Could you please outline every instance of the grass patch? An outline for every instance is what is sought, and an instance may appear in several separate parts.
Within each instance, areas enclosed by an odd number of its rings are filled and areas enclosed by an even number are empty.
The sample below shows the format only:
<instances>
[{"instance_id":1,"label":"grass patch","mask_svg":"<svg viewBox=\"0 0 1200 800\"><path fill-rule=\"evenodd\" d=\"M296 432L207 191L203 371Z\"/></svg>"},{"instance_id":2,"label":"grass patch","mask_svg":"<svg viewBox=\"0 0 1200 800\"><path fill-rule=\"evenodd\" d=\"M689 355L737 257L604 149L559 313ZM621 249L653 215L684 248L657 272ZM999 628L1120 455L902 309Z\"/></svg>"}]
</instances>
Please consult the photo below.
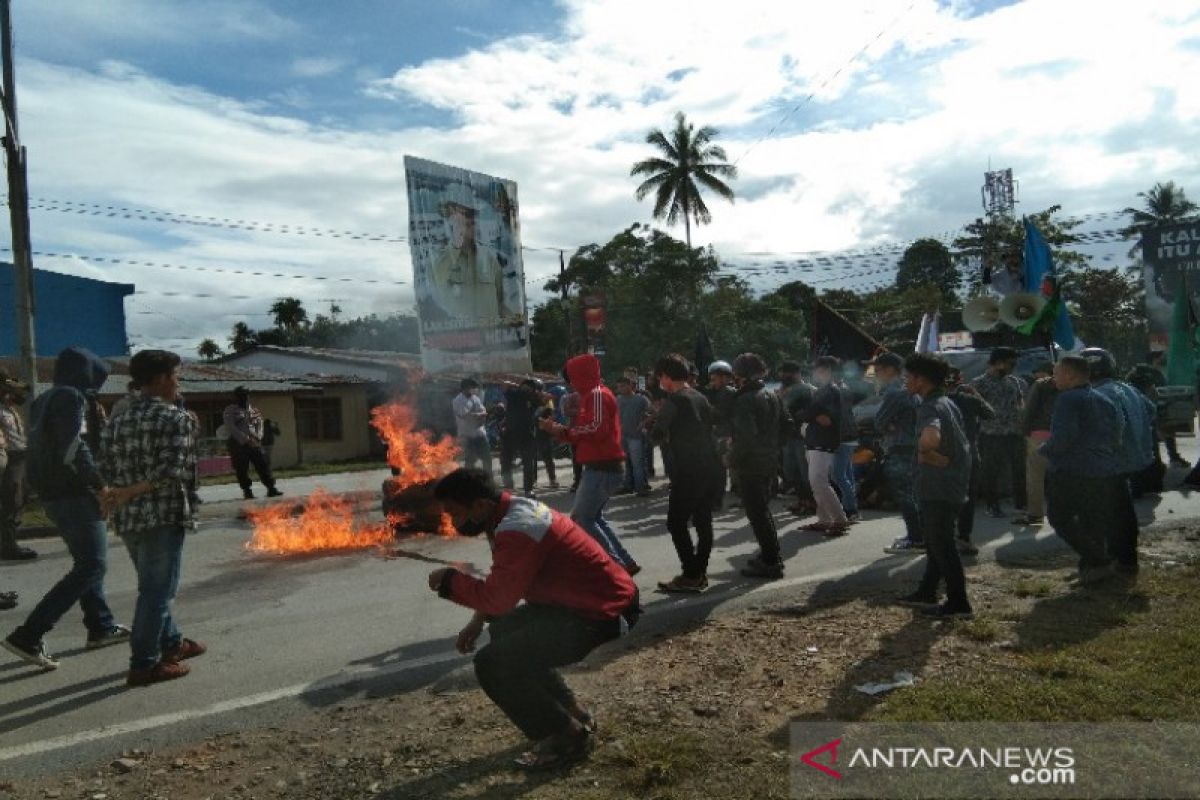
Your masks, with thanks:
<instances>
[{"instance_id":1,"label":"grass patch","mask_svg":"<svg viewBox=\"0 0 1200 800\"><path fill-rule=\"evenodd\" d=\"M971 620L958 623L955 628L955 633L979 643L988 643L996 641L1001 633L1001 627L997 621L984 617L978 617Z\"/></svg>"},{"instance_id":2,"label":"grass patch","mask_svg":"<svg viewBox=\"0 0 1200 800\"><path fill-rule=\"evenodd\" d=\"M1014 583L1013 592L1018 598L1044 598L1049 596L1053 591L1055 584L1047 579L1041 578L1024 578Z\"/></svg>"},{"instance_id":3,"label":"grass patch","mask_svg":"<svg viewBox=\"0 0 1200 800\"><path fill-rule=\"evenodd\" d=\"M273 474L276 479L283 480L290 478L318 476L332 474L368 471L386 468L387 464L385 460L379 459L358 459L347 461L305 464L290 468L273 470ZM223 475L215 475L202 478L199 483L203 486L225 485L236 483L236 478L234 473ZM253 478L255 473L251 472Z\"/></svg>"},{"instance_id":4,"label":"grass patch","mask_svg":"<svg viewBox=\"0 0 1200 800\"><path fill-rule=\"evenodd\" d=\"M1076 592L1039 602L1014 628L1018 649L994 664L994 668L966 676L952 672L934 677L908 690L889 697L870 715L874 719L894 721L940 720L1059 721L1098 721L1120 719L1191 720L1200 718L1200 671L1195 668L1195 653L1200 651L1200 596L1194 592L1200 569L1191 567L1164 572L1146 570L1137 588L1112 587L1104 591Z\"/></svg>"}]
</instances>

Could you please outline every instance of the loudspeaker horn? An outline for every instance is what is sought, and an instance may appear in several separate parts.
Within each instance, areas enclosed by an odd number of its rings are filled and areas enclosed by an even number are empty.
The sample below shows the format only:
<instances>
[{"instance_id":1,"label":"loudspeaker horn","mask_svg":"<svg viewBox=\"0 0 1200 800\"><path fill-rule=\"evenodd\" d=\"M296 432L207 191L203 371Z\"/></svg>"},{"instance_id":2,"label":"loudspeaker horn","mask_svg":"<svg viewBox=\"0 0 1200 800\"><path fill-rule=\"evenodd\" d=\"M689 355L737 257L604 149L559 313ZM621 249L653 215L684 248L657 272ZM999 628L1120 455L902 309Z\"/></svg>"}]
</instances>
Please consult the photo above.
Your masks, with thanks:
<instances>
[{"instance_id":1,"label":"loudspeaker horn","mask_svg":"<svg viewBox=\"0 0 1200 800\"><path fill-rule=\"evenodd\" d=\"M995 298L988 296L980 296L969 301L965 306L962 313L963 322L966 328L973 332L983 332L993 330L1000 323L1000 304Z\"/></svg>"},{"instance_id":2,"label":"loudspeaker horn","mask_svg":"<svg viewBox=\"0 0 1200 800\"><path fill-rule=\"evenodd\" d=\"M999 305L999 318L1002 323L1011 327L1016 328L1024 324L1036 316L1039 311L1044 307L1047 301L1042 295L1031 293L1014 293L1004 298Z\"/></svg>"}]
</instances>

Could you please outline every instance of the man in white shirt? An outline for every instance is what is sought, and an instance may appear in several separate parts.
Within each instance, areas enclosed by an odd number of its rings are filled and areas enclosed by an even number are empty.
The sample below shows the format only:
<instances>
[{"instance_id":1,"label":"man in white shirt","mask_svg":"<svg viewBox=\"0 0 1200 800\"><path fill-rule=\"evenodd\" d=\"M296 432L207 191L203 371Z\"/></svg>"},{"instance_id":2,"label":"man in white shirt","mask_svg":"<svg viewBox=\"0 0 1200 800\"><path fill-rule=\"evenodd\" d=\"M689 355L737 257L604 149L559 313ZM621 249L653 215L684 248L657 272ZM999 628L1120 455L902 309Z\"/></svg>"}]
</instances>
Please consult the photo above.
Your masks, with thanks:
<instances>
[{"instance_id":1,"label":"man in white shirt","mask_svg":"<svg viewBox=\"0 0 1200 800\"><path fill-rule=\"evenodd\" d=\"M472 378L466 378L461 381L460 392L452 401L453 410L457 425L457 433L464 467L469 468L477 466L487 472L490 477L493 473L491 447L486 431L487 412L479 395L480 384Z\"/></svg>"}]
</instances>

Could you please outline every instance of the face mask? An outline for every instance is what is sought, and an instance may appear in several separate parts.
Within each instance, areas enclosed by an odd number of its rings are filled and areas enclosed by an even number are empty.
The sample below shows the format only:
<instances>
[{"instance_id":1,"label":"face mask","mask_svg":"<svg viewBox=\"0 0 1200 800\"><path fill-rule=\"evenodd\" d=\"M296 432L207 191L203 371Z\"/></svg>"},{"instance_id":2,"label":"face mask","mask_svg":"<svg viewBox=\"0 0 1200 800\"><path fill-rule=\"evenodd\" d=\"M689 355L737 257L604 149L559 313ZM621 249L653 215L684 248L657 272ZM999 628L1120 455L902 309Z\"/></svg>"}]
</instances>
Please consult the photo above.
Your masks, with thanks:
<instances>
[{"instance_id":1,"label":"face mask","mask_svg":"<svg viewBox=\"0 0 1200 800\"><path fill-rule=\"evenodd\" d=\"M485 532L486 528L486 524L468 517L460 524L456 525L456 529L458 533L464 536L473 537L477 536Z\"/></svg>"}]
</instances>

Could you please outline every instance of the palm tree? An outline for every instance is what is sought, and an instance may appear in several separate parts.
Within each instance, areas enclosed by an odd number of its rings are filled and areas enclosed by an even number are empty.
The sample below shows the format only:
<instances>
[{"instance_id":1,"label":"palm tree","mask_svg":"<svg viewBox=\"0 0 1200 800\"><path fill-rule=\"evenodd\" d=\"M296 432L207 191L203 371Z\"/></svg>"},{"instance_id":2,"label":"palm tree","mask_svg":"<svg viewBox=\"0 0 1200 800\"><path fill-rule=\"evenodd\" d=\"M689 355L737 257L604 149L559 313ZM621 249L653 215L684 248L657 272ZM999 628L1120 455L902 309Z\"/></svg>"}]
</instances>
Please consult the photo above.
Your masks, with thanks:
<instances>
[{"instance_id":1,"label":"palm tree","mask_svg":"<svg viewBox=\"0 0 1200 800\"><path fill-rule=\"evenodd\" d=\"M198 345L198 353L200 357L206 361L212 361L224 354L222 348L212 338L206 338Z\"/></svg>"},{"instance_id":2,"label":"palm tree","mask_svg":"<svg viewBox=\"0 0 1200 800\"><path fill-rule=\"evenodd\" d=\"M232 349L236 352L240 352L254 346L257 342L257 336L254 330L244 321L239 321L234 324L232 334L229 338L229 342Z\"/></svg>"},{"instance_id":3,"label":"palm tree","mask_svg":"<svg viewBox=\"0 0 1200 800\"><path fill-rule=\"evenodd\" d=\"M309 321L301 300L291 297L286 297L278 300L270 307L269 311L274 317L276 327L283 330L292 333Z\"/></svg>"},{"instance_id":4,"label":"palm tree","mask_svg":"<svg viewBox=\"0 0 1200 800\"><path fill-rule=\"evenodd\" d=\"M737 179L737 167L728 163L724 148L712 143L719 133L714 127L706 126L696 130L681 111L676 113L674 130L668 135L658 128L649 132L645 141L659 149L660 155L638 162L631 168L630 175L646 177L636 190L638 201L655 192L654 219L666 219L667 225L674 225L683 217L687 246L691 248L690 228L693 220L699 225L711 223L711 214L700 193L702 186L733 203L735 192L720 178Z\"/></svg>"},{"instance_id":5,"label":"palm tree","mask_svg":"<svg viewBox=\"0 0 1200 800\"><path fill-rule=\"evenodd\" d=\"M1162 225L1186 220L1196 215L1200 208L1195 202L1188 200L1182 187L1178 186L1172 181L1156 183L1149 191L1139 192L1137 196L1144 199L1143 209L1128 207L1121 213L1131 216L1130 225L1120 231L1125 239L1140 238L1146 230ZM1130 251L1130 256L1135 256L1140 245L1140 241Z\"/></svg>"}]
</instances>

